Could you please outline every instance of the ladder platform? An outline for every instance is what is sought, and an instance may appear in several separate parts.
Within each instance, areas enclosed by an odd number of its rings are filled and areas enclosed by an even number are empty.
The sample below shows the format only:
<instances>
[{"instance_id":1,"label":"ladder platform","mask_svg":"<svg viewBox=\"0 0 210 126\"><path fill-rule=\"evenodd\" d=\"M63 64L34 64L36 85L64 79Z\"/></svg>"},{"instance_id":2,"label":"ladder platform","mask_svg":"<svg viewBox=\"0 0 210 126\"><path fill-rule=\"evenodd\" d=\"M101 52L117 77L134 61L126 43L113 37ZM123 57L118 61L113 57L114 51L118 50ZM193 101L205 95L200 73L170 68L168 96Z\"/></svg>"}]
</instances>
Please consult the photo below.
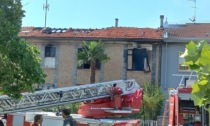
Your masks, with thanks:
<instances>
[{"instance_id":1,"label":"ladder platform","mask_svg":"<svg viewBox=\"0 0 210 126\"><path fill-rule=\"evenodd\" d=\"M125 110L111 109L107 109L109 110L104 110L105 112L114 113L132 113L132 111L130 110Z\"/></svg>"}]
</instances>

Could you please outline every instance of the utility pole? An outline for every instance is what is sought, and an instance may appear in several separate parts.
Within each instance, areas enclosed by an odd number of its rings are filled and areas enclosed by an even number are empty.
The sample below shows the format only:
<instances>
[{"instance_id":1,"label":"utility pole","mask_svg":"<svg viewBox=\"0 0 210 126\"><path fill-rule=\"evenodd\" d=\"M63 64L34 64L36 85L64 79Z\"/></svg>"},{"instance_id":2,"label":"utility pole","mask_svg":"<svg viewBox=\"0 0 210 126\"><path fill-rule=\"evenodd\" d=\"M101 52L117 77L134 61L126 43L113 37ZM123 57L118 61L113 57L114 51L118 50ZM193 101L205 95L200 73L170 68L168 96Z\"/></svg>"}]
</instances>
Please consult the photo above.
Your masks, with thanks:
<instances>
[{"instance_id":1,"label":"utility pole","mask_svg":"<svg viewBox=\"0 0 210 126\"><path fill-rule=\"evenodd\" d=\"M48 0L46 0L46 4L43 5L43 9L45 12L45 23L44 27L46 28L47 15L47 11L49 11L49 7Z\"/></svg>"}]
</instances>

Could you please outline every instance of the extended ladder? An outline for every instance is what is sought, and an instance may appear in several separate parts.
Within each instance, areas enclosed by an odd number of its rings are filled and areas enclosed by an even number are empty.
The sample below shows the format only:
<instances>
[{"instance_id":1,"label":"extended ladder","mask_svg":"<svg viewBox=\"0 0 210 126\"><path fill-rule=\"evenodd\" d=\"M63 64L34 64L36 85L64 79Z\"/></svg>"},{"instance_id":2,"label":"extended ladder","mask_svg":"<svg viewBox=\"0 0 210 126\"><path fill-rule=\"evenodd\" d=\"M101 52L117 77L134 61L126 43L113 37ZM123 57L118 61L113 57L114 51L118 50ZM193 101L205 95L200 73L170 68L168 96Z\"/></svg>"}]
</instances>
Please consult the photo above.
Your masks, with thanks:
<instances>
[{"instance_id":1,"label":"extended ladder","mask_svg":"<svg viewBox=\"0 0 210 126\"><path fill-rule=\"evenodd\" d=\"M78 102L97 99L100 98L110 97L111 94L110 89L113 85L115 82L117 85L117 87L121 87L123 92L122 95L134 93L136 90L140 88L140 86L134 81L136 80L116 80L118 81L113 81L97 83L93 84L88 84L80 86L74 86L70 87L53 89L47 90L37 91L33 93L22 93L22 96L23 95L21 100L16 100L11 98L6 95L0 96L0 114L8 113L17 112L36 109L41 108L64 104Z\"/></svg>"},{"instance_id":2,"label":"extended ladder","mask_svg":"<svg viewBox=\"0 0 210 126\"><path fill-rule=\"evenodd\" d=\"M169 100L166 100L165 107L164 114L162 122L162 126L165 126L165 122L166 116L169 110L168 111L169 104Z\"/></svg>"}]
</instances>

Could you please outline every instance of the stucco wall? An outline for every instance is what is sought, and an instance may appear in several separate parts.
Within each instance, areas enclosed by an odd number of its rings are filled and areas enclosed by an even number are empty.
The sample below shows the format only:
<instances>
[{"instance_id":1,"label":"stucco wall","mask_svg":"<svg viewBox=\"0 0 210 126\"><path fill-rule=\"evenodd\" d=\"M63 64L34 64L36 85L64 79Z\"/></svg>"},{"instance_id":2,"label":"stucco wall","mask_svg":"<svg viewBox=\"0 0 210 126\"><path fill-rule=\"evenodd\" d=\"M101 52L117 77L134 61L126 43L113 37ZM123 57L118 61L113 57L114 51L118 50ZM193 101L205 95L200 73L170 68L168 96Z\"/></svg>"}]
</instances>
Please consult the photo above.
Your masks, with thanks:
<instances>
[{"instance_id":1,"label":"stucco wall","mask_svg":"<svg viewBox=\"0 0 210 126\"><path fill-rule=\"evenodd\" d=\"M45 83L48 84L54 84L54 73L55 71L54 70L56 69L52 68L44 68L44 71L47 76L45 79Z\"/></svg>"},{"instance_id":2,"label":"stucco wall","mask_svg":"<svg viewBox=\"0 0 210 126\"><path fill-rule=\"evenodd\" d=\"M162 47L162 56L161 63L162 61L161 68L161 85L165 92L166 94L168 90L168 88L177 88L181 80L181 77L175 76L172 74L185 74L189 75L192 73L190 72L183 72L179 71L178 67L179 61L179 52L182 51L182 53L185 49L185 44L180 44L168 43L167 47L165 42L165 44Z\"/></svg>"},{"instance_id":3,"label":"stucco wall","mask_svg":"<svg viewBox=\"0 0 210 126\"><path fill-rule=\"evenodd\" d=\"M34 46L38 47L36 48L40 50L40 54L37 56L41 58L41 60L45 60L43 58L44 53L43 50L42 50L45 45L51 41L47 40L42 40L32 39L27 39L27 41L31 43L29 44ZM41 61L40 66L41 64L44 70L44 72L47 76L45 79L45 84L54 84L54 76L55 68L45 68L42 63Z\"/></svg>"},{"instance_id":4,"label":"stucco wall","mask_svg":"<svg viewBox=\"0 0 210 126\"><path fill-rule=\"evenodd\" d=\"M110 60L106 63L104 65L104 81L106 81L117 80L122 79L124 60L123 56L124 50L124 45L122 44L106 44L105 48L107 49L105 50L106 54L110 57Z\"/></svg>"},{"instance_id":5,"label":"stucco wall","mask_svg":"<svg viewBox=\"0 0 210 126\"><path fill-rule=\"evenodd\" d=\"M151 80L151 73L146 73L142 71L127 71L127 79L135 79L137 83L141 85L146 82L149 82L150 84Z\"/></svg>"},{"instance_id":6,"label":"stucco wall","mask_svg":"<svg viewBox=\"0 0 210 126\"><path fill-rule=\"evenodd\" d=\"M58 87L72 86L73 73L74 61L74 45L63 43L65 44L60 44L59 47L58 70Z\"/></svg>"},{"instance_id":7,"label":"stucco wall","mask_svg":"<svg viewBox=\"0 0 210 126\"><path fill-rule=\"evenodd\" d=\"M77 84L89 84L90 82L90 69L78 69L77 72ZM100 74L100 70L97 70L96 73L96 78L95 76L96 82L99 82L100 76L99 78Z\"/></svg>"},{"instance_id":8,"label":"stucco wall","mask_svg":"<svg viewBox=\"0 0 210 126\"><path fill-rule=\"evenodd\" d=\"M44 68L44 70L47 75L46 79L46 84L53 84L58 83L58 87L62 87L73 86L75 82L75 84L86 84L90 83L89 79L90 71L89 69L77 69L76 61L75 61L77 50L77 48L81 46L82 41L63 40L59 40L53 39L55 40L39 39L33 39L29 40L30 43L36 46L42 51L39 57L44 57L44 48L48 43L52 43L56 46L57 56L58 54L58 59L56 68ZM140 84L144 83L145 82L151 82L151 78L152 72L145 73L144 71L134 71L125 69L126 64L125 63L125 55L124 53L126 49L130 49L134 48L134 47L133 43L129 42L111 41L106 41L105 46L105 52L109 57L110 55L110 59L107 63L103 64L101 69L96 71L96 82L103 81L107 81L123 79L127 74L127 79L136 79L136 81ZM152 59L152 45L148 44L140 44L141 48L147 48L148 55L150 67L152 71L152 64L153 66ZM159 58L159 49L156 49L155 56L157 57L156 62L158 62ZM155 70L156 75L158 73L159 64L155 64L157 69ZM158 78L159 74L153 77ZM127 65L131 65L129 61ZM126 74L122 72L127 72Z\"/></svg>"}]
</instances>

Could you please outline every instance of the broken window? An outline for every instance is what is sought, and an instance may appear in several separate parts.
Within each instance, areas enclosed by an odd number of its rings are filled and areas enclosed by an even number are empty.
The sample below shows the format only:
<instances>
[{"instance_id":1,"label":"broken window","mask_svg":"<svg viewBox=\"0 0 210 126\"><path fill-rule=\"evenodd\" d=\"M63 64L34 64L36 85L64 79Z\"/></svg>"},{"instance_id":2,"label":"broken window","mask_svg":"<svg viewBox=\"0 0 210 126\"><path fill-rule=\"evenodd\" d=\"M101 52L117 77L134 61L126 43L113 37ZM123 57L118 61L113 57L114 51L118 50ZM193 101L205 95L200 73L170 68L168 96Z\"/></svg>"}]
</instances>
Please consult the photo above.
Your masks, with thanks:
<instances>
[{"instance_id":1,"label":"broken window","mask_svg":"<svg viewBox=\"0 0 210 126\"><path fill-rule=\"evenodd\" d=\"M56 51L56 47L51 44L47 44L49 45L45 46L45 67L51 68L55 68L55 61Z\"/></svg>"},{"instance_id":2,"label":"broken window","mask_svg":"<svg viewBox=\"0 0 210 126\"><path fill-rule=\"evenodd\" d=\"M45 57L55 57L56 51L56 47L55 47L51 44L50 44L46 46L45 49Z\"/></svg>"},{"instance_id":3,"label":"broken window","mask_svg":"<svg viewBox=\"0 0 210 126\"><path fill-rule=\"evenodd\" d=\"M128 70L142 71L146 71L149 72L150 70L149 61L148 59L147 52L146 48L134 48L132 49L128 49Z\"/></svg>"}]
</instances>

